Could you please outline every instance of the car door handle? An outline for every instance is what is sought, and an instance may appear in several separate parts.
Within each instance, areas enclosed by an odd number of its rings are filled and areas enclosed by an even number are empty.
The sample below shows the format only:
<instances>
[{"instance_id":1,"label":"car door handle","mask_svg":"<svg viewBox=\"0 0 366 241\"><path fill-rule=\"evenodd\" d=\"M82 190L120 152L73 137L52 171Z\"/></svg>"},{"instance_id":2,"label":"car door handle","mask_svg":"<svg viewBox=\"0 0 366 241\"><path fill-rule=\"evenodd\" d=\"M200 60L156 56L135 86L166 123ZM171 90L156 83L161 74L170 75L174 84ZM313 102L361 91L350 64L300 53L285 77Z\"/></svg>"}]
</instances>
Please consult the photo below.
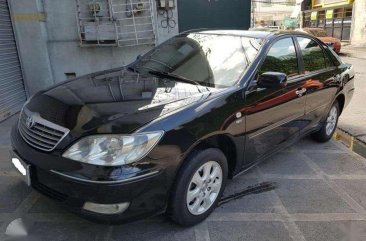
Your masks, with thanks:
<instances>
[{"instance_id":1,"label":"car door handle","mask_svg":"<svg viewBox=\"0 0 366 241\"><path fill-rule=\"evenodd\" d=\"M308 90L305 88L301 88L297 89L295 93L299 96L302 96L304 94L306 94L304 93Z\"/></svg>"}]
</instances>

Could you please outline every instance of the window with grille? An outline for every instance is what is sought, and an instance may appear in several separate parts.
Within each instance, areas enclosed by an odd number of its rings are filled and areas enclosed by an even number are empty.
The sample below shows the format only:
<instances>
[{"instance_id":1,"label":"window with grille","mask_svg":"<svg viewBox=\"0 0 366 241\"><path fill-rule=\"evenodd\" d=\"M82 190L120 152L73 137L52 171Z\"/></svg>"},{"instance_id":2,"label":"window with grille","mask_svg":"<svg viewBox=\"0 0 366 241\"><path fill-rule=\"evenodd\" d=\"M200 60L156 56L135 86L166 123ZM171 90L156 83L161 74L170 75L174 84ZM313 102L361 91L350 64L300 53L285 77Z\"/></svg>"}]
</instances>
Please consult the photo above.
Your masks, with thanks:
<instances>
[{"instance_id":1,"label":"window with grille","mask_svg":"<svg viewBox=\"0 0 366 241\"><path fill-rule=\"evenodd\" d=\"M153 5L151 0L76 0L77 8L77 17L80 41L81 46L114 46L123 47L128 46L151 45L155 45L155 37L154 20L152 11Z\"/></svg>"}]
</instances>

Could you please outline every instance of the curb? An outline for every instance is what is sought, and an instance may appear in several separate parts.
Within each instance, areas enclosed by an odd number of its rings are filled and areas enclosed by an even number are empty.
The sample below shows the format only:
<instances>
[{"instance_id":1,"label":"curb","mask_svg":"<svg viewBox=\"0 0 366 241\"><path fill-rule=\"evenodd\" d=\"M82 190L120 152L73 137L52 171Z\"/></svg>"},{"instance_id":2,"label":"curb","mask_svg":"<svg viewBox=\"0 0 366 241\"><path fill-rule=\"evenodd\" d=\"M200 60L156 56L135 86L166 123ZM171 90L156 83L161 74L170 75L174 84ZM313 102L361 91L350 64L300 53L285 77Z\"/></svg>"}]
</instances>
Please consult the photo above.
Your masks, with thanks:
<instances>
[{"instance_id":1,"label":"curb","mask_svg":"<svg viewBox=\"0 0 366 241\"><path fill-rule=\"evenodd\" d=\"M335 140L340 141L352 151L366 158L366 143L363 141L352 135L346 131L339 128L337 128L333 137Z\"/></svg>"}]
</instances>

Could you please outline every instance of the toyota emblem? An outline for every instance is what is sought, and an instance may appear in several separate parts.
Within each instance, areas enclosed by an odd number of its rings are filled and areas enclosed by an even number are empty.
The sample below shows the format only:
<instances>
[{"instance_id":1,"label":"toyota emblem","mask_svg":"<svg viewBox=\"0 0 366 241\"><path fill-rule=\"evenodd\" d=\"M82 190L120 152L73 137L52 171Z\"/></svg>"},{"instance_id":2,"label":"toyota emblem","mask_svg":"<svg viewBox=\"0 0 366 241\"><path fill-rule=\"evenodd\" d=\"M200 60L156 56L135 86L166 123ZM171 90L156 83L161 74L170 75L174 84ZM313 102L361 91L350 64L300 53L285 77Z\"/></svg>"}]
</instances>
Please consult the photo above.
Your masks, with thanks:
<instances>
[{"instance_id":1,"label":"toyota emblem","mask_svg":"<svg viewBox=\"0 0 366 241\"><path fill-rule=\"evenodd\" d=\"M35 122L32 117L27 117L26 121L26 125L28 128L32 128L35 124Z\"/></svg>"}]
</instances>

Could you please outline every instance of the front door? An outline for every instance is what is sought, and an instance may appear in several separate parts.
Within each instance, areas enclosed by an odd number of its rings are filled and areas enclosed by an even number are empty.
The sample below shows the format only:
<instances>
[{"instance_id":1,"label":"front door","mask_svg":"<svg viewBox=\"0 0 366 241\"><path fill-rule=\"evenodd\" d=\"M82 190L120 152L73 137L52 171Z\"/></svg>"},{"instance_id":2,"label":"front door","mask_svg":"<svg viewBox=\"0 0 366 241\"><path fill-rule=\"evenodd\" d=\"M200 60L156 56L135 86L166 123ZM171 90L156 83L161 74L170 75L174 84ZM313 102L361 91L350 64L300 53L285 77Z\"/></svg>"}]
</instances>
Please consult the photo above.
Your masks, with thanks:
<instances>
[{"instance_id":1,"label":"front door","mask_svg":"<svg viewBox=\"0 0 366 241\"><path fill-rule=\"evenodd\" d=\"M250 89L246 93L246 105L245 109L246 121L246 131L245 164L252 162L278 148L287 141L299 135L299 131L303 125L302 117L304 116L306 88L303 88L305 81L300 74L299 63L294 42L292 37L286 37L276 41L270 48L256 76L266 72L281 72L287 74L288 78L286 87L266 88L259 88L252 83Z\"/></svg>"}]
</instances>

